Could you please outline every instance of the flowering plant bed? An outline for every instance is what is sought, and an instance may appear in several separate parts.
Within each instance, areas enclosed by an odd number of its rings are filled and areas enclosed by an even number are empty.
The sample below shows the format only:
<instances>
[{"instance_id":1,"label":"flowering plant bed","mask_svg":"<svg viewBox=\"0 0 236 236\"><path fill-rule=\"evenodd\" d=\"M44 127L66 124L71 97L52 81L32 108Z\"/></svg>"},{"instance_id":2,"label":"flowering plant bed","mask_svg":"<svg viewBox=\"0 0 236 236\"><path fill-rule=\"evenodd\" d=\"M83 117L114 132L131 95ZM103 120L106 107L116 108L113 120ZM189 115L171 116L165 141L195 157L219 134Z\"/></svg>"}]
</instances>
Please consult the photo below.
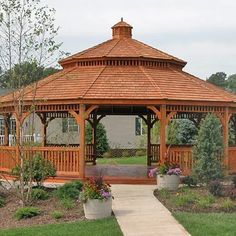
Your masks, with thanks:
<instances>
[{"instance_id":1,"label":"flowering plant bed","mask_svg":"<svg viewBox=\"0 0 236 236\"><path fill-rule=\"evenodd\" d=\"M43 199L34 200L31 205L24 208L22 208L18 197L14 188L9 190L5 190L0 188L0 195L4 202L0 208L0 228L3 229L19 227L30 227L34 225L41 225L58 223L80 221L84 220L83 208L82 204L79 204L73 199L65 201L62 201L54 195L55 190L51 188L42 188L47 193L47 197ZM26 218L22 217L22 219L17 219L16 214L17 210L26 211L30 207L36 208L39 214L36 215L30 218Z\"/></svg>"},{"instance_id":2,"label":"flowering plant bed","mask_svg":"<svg viewBox=\"0 0 236 236\"><path fill-rule=\"evenodd\" d=\"M226 193L232 189L232 186L224 186L222 190L222 196L213 196L209 191L207 187L194 187L196 188L183 187L179 188L178 191L173 192L166 189L156 190L153 192L157 199L161 201L170 211L175 212L181 211L182 212L196 212L196 213L200 212L204 213L217 212L236 212L236 201L234 198L230 198Z\"/></svg>"}]
</instances>

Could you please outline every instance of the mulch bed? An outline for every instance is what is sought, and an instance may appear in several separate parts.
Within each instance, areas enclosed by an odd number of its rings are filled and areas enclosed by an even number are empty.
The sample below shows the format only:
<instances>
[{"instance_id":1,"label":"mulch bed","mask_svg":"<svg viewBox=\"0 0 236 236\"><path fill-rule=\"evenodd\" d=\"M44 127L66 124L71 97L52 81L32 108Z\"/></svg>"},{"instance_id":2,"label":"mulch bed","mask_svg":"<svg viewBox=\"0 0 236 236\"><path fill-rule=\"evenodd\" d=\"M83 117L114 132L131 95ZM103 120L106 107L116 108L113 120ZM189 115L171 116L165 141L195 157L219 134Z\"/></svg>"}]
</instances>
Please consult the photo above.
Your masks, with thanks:
<instances>
[{"instance_id":1,"label":"mulch bed","mask_svg":"<svg viewBox=\"0 0 236 236\"><path fill-rule=\"evenodd\" d=\"M28 227L34 225L52 224L55 223L71 222L81 220L85 220L82 204L76 201L76 205L73 209L67 210L60 205L59 200L50 193L50 198L46 200L39 200L32 205L40 209L41 214L32 218L27 219L15 220L14 215L16 210L21 207L19 200L15 195L8 192L4 192L3 194L6 200L6 205L0 208L0 229L14 228L19 227ZM63 218L56 220L51 216L51 212L55 211L55 210L63 213ZM50 189L48 192L52 192Z\"/></svg>"},{"instance_id":2,"label":"mulch bed","mask_svg":"<svg viewBox=\"0 0 236 236\"><path fill-rule=\"evenodd\" d=\"M231 210L222 209L221 205L223 201L224 201L230 198L229 197L223 196L219 197L215 197L215 199L214 203L213 203L208 206L202 207L196 206L198 205L194 203L190 203L183 205L180 206L176 204L175 205L174 198L180 196L182 193L180 187L179 191L173 192L174 191L169 191L170 195L170 197L166 198L167 197L161 195L160 191L156 189L154 192L154 196L166 207L172 212L181 212L202 213L208 213L227 212L229 213L236 212L236 200L231 200L234 204L234 208L230 209ZM207 196L210 194L207 188L205 187L197 187L193 188L189 188L189 190L198 196L202 197L203 198ZM233 188L230 186L225 186L223 192L228 192L226 191Z\"/></svg>"}]
</instances>

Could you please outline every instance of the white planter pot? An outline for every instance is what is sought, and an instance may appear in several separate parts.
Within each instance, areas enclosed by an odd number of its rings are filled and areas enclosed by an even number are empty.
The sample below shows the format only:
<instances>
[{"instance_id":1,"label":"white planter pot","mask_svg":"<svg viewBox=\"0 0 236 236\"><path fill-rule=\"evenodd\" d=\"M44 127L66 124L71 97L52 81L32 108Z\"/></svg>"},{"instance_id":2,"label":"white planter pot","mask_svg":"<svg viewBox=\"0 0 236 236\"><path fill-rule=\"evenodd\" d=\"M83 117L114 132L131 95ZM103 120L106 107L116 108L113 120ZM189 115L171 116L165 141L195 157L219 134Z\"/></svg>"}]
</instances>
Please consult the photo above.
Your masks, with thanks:
<instances>
[{"instance_id":1,"label":"white planter pot","mask_svg":"<svg viewBox=\"0 0 236 236\"><path fill-rule=\"evenodd\" d=\"M96 219L105 218L111 216L112 208L112 198L110 198L107 200L89 199L88 198L87 202L83 204L83 205L85 216L88 219Z\"/></svg>"},{"instance_id":2,"label":"white planter pot","mask_svg":"<svg viewBox=\"0 0 236 236\"><path fill-rule=\"evenodd\" d=\"M180 177L176 175L157 175L157 189L159 190L164 188L172 191L176 191L178 188L180 181Z\"/></svg>"}]
</instances>

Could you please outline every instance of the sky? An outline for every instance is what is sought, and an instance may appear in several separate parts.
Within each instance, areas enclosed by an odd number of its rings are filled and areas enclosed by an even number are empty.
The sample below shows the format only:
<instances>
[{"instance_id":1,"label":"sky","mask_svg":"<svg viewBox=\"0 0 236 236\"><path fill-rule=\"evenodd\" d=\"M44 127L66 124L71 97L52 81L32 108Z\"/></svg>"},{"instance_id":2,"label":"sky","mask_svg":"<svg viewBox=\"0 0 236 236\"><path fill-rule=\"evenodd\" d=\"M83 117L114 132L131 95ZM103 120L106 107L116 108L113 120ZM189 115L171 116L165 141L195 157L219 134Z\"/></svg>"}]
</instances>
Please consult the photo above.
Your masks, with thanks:
<instances>
[{"instance_id":1,"label":"sky","mask_svg":"<svg viewBox=\"0 0 236 236\"><path fill-rule=\"evenodd\" d=\"M100 43L111 38L111 27L123 17L125 21L133 26L133 38L143 42L188 62L184 70L203 79L207 78L212 74L220 71L224 71L228 75L236 73L236 0L144 0L146 1L137 0L42 0L42 2L56 9L56 23L60 28L58 38L63 43L62 50L73 54Z\"/></svg>"}]
</instances>

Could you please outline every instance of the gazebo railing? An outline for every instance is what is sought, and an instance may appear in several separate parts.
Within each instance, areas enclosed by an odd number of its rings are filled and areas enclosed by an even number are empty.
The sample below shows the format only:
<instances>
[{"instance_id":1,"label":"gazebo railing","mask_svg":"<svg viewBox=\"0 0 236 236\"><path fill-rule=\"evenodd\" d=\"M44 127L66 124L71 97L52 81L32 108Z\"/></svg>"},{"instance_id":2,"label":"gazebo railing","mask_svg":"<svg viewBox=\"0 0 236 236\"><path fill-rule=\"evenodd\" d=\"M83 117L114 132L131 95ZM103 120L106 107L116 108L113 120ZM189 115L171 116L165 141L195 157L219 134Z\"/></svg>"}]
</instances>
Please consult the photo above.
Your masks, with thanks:
<instances>
[{"instance_id":1,"label":"gazebo railing","mask_svg":"<svg viewBox=\"0 0 236 236\"><path fill-rule=\"evenodd\" d=\"M172 162L179 164L180 168L182 169L184 174L188 174L191 172L193 164L192 153L192 146L174 145L172 147L171 145L168 154L169 161ZM160 158L160 145L158 144L151 144L150 147L150 153L151 163L154 164L158 163L158 162Z\"/></svg>"},{"instance_id":2,"label":"gazebo railing","mask_svg":"<svg viewBox=\"0 0 236 236\"><path fill-rule=\"evenodd\" d=\"M236 173L236 146L231 146L233 147L229 147L229 171L232 173Z\"/></svg>"}]
</instances>

